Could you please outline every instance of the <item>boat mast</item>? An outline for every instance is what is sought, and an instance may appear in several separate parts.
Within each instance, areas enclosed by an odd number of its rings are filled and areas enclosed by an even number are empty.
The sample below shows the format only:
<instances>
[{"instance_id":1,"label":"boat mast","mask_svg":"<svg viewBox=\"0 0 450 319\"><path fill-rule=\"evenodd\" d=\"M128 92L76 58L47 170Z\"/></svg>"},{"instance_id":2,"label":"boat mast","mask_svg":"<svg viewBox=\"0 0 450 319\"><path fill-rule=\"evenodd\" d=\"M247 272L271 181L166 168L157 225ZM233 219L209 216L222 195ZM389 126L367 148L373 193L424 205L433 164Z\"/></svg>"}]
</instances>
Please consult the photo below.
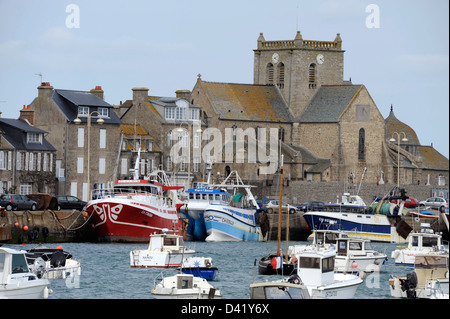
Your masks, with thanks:
<instances>
[{"instance_id":1,"label":"boat mast","mask_svg":"<svg viewBox=\"0 0 450 319\"><path fill-rule=\"evenodd\" d=\"M277 256L281 256L281 247L280 249L281 241L281 211L282 195L283 175L283 155L281 155L280 175L280 185L279 204L278 224L278 237Z\"/></svg>"}]
</instances>

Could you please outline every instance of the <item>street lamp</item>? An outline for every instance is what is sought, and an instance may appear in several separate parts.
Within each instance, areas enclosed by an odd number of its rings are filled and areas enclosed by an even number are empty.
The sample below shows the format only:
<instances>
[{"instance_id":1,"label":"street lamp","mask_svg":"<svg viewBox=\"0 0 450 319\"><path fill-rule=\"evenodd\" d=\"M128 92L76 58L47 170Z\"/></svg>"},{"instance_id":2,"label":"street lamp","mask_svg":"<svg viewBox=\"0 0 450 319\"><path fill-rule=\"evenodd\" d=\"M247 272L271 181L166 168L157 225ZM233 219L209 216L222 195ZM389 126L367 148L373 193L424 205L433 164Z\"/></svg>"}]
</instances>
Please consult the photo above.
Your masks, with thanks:
<instances>
[{"instance_id":1,"label":"street lamp","mask_svg":"<svg viewBox=\"0 0 450 319\"><path fill-rule=\"evenodd\" d=\"M88 191L88 195L89 197L90 187L90 138L91 120L91 116L94 114L98 114L99 117L96 122L100 125L101 125L105 122L104 121L101 114L97 111L92 111L94 112L89 113L85 111L82 111L77 114L77 117L73 122L77 125L81 124L81 120L78 115L81 115L86 116L87 120L87 126L88 130L87 134L88 138L87 141L88 147L87 152L88 150L87 159L87 179Z\"/></svg>"},{"instance_id":2,"label":"street lamp","mask_svg":"<svg viewBox=\"0 0 450 319\"><path fill-rule=\"evenodd\" d=\"M398 187L399 189L400 175L400 145L401 141L404 142L408 142L408 138L407 140L406 135L404 132L394 132L392 135L392 136L389 141L391 142L395 142L396 141L394 137L394 135L397 135L398 156L397 171L397 181ZM404 136L400 141L400 139L402 135Z\"/></svg>"}]
</instances>

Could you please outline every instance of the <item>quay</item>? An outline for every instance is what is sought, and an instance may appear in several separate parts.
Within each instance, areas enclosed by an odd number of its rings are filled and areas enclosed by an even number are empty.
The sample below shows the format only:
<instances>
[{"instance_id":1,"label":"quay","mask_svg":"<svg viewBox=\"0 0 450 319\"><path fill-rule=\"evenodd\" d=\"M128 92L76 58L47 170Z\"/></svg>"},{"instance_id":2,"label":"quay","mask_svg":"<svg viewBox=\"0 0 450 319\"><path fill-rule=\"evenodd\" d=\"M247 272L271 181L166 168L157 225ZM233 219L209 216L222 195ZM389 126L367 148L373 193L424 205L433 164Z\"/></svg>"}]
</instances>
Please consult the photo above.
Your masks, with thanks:
<instances>
[{"instance_id":1,"label":"quay","mask_svg":"<svg viewBox=\"0 0 450 319\"><path fill-rule=\"evenodd\" d=\"M2 211L0 217L0 243L20 244L25 243L38 243L55 242L59 243L66 242L83 242L96 241L94 231L88 217L83 216L83 212L75 210L71 211L56 211L47 209L39 211Z\"/></svg>"}]
</instances>

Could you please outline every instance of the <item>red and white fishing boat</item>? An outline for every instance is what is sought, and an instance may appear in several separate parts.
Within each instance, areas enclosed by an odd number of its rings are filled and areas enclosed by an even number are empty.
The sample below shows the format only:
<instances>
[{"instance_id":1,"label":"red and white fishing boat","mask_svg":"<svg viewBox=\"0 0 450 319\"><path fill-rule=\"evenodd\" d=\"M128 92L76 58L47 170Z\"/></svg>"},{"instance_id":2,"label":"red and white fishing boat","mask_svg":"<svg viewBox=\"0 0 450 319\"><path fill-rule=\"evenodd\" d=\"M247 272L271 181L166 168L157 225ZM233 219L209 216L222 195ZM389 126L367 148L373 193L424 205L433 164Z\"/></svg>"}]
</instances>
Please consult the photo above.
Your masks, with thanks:
<instances>
[{"instance_id":1,"label":"red and white fishing boat","mask_svg":"<svg viewBox=\"0 0 450 319\"><path fill-rule=\"evenodd\" d=\"M184 188L183 186L171 186L164 171L155 171L146 179L139 179L136 173L132 179L117 180L112 183L112 188L94 191L93 199L88 202L86 209L93 223L100 241L117 242L148 242L150 234L159 233L164 229L173 234L182 235L182 221L179 217L179 209L184 203L179 200L178 190Z\"/></svg>"}]
</instances>

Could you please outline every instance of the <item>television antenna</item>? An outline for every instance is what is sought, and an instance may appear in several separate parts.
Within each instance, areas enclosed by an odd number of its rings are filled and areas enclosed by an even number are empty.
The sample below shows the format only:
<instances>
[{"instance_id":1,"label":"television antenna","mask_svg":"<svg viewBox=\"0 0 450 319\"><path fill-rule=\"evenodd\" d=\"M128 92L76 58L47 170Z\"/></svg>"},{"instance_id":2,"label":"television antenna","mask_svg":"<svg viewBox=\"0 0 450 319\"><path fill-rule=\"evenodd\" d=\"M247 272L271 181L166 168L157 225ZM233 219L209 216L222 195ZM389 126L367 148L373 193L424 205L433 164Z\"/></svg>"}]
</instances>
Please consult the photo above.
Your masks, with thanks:
<instances>
[{"instance_id":1,"label":"television antenna","mask_svg":"<svg viewBox=\"0 0 450 319\"><path fill-rule=\"evenodd\" d=\"M40 76L40 83L42 83L42 73L39 73L34 75Z\"/></svg>"}]
</instances>

